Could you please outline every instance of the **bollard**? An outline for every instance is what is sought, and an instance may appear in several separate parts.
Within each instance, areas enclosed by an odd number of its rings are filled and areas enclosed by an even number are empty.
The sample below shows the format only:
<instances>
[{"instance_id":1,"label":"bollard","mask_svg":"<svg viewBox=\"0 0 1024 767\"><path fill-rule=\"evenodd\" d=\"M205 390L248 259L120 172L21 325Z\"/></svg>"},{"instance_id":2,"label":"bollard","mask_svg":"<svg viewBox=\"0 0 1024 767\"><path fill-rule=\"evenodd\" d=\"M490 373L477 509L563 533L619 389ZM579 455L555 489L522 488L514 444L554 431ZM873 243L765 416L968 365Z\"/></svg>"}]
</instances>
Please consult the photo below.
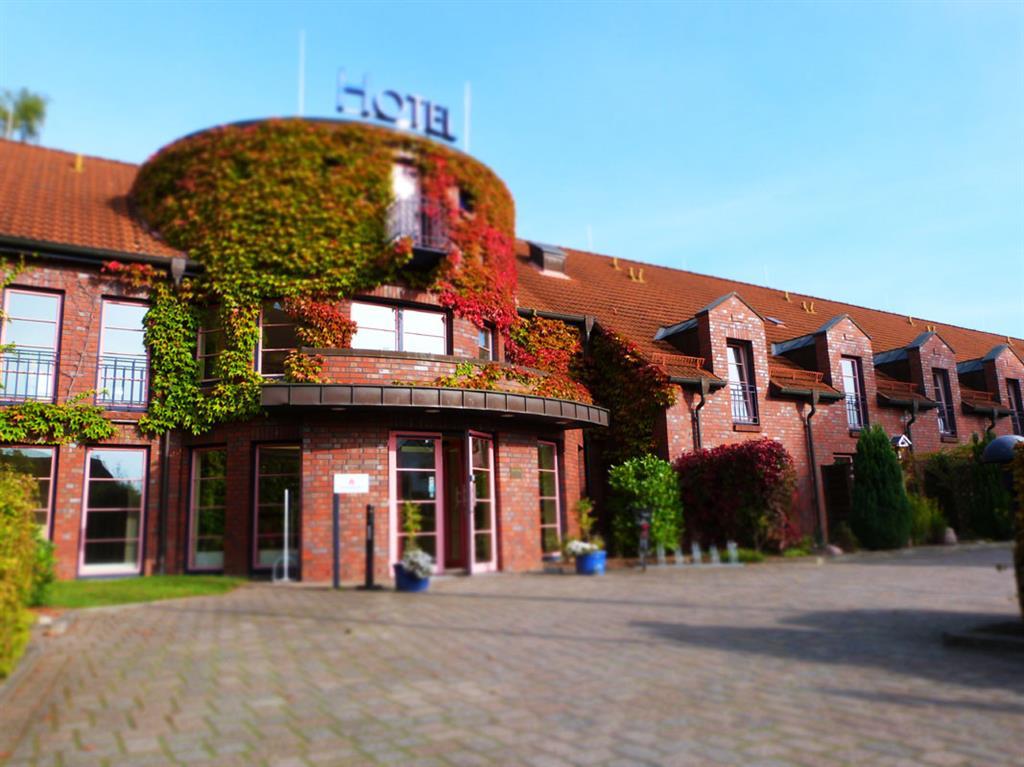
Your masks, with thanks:
<instances>
[{"instance_id":1,"label":"bollard","mask_svg":"<svg viewBox=\"0 0 1024 767\"><path fill-rule=\"evenodd\" d=\"M340 589L340 495L336 493L333 496L332 523L332 549L333 553L332 572L332 585L335 590Z\"/></svg>"},{"instance_id":2,"label":"bollard","mask_svg":"<svg viewBox=\"0 0 1024 767\"><path fill-rule=\"evenodd\" d=\"M359 588L362 590L378 590L383 587L375 584L374 579L375 525L375 514L373 504L367 504L366 509L366 530L365 561L366 565L364 585Z\"/></svg>"}]
</instances>

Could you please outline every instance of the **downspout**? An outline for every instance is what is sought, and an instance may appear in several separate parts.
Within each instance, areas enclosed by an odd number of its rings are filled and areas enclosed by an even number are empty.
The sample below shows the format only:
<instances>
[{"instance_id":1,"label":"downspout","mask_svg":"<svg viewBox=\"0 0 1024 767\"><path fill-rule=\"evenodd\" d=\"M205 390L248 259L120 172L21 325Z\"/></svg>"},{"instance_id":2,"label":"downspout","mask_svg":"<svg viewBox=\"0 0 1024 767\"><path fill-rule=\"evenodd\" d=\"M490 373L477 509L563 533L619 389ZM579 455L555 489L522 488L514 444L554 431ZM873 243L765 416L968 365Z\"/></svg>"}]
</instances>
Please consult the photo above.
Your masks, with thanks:
<instances>
[{"instance_id":1,"label":"downspout","mask_svg":"<svg viewBox=\"0 0 1024 767\"><path fill-rule=\"evenodd\" d=\"M990 412L990 425L986 428L987 435L994 438L995 436L996 420L996 411L994 407Z\"/></svg>"},{"instance_id":2,"label":"downspout","mask_svg":"<svg viewBox=\"0 0 1024 767\"><path fill-rule=\"evenodd\" d=\"M813 496L816 514L816 535L819 545L825 545L825 524L822 513L819 483L815 454L812 423L812 419L816 415L819 398L818 390L812 390L810 397L810 409L805 420L808 455L812 479Z\"/></svg>"},{"instance_id":3,"label":"downspout","mask_svg":"<svg viewBox=\"0 0 1024 767\"><path fill-rule=\"evenodd\" d=\"M909 449L913 454L914 450L914 444L912 436L912 424L916 421L918 410L918 404L917 400L913 400L911 404L911 408L910 410L911 416L906 425L904 432L910 444Z\"/></svg>"},{"instance_id":4,"label":"downspout","mask_svg":"<svg viewBox=\"0 0 1024 767\"><path fill-rule=\"evenodd\" d=\"M706 397L709 388L709 384L706 378L701 377L699 392L700 399L693 411L692 416L694 450L702 450L701 421L700 412L706 403Z\"/></svg>"},{"instance_id":5,"label":"downspout","mask_svg":"<svg viewBox=\"0 0 1024 767\"><path fill-rule=\"evenodd\" d=\"M170 432L166 431L161 435L160 450L160 493L158 507L159 526L158 531L158 546L156 568L159 574L166 574L167 521L167 512L169 504L169 438Z\"/></svg>"}]
</instances>

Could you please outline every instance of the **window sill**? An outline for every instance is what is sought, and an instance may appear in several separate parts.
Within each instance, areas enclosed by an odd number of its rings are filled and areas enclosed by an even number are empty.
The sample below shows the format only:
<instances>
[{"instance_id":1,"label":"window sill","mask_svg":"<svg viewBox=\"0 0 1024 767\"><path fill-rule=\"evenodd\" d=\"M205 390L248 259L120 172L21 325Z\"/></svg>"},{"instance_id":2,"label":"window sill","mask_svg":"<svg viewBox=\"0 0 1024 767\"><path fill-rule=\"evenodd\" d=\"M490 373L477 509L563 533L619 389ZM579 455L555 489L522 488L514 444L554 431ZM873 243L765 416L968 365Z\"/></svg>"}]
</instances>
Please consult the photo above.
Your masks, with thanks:
<instances>
[{"instance_id":1,"label":"window sill","mask_svg":"<svg viewBox=\"0 0 1024 767\"><path fill-rule=\"evenodd\" d=\"M733 431L755 433L762 431L761 425L757 424L733 423Z\"/></svg>"},{"instance_id":2,"label":"window sill","mask_svg":"<svg viewBox=\"0 0 1024 767\"><path fill-rule=\"evenodd\" d=\"M864 429L862 428L850 428L848 431L849 436L853 438L859 438Z\"/></svg>"},{"instance_id":3,"label":"window sill","mask_svg":"<svg viewBox=\"0 0 1024 767\"><path fill-rule=\"evenodd\" d=\"M955 444L959 443L958 437L954 434L943 434L939 436L942 443Z\"/></svg>"}]
</instances>

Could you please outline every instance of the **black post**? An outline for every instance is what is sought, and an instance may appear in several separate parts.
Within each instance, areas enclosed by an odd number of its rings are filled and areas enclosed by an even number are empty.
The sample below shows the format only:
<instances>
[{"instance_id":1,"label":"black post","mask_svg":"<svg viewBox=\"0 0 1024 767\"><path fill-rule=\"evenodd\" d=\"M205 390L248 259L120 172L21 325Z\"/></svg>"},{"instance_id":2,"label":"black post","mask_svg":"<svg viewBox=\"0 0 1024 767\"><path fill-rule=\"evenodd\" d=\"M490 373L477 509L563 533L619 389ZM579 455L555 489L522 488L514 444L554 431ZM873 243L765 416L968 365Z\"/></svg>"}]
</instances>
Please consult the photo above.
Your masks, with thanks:
<instances>
[{"instance_id":1,"label":"black post","mask_svg":"<svg viewBox=\"0 0 1024 767\"><path fill-rule=\"evenodd\" d=\"M382 588L374 583L375 520L374 506L371 504L367 504L366 509L366 544L365 559L366 565L365 580L364 584L361 588L365 590L376 590Z\"/></svg>"},{"instance_id":2,"label":"black post","mask_svg":"<svg viewBox=\"0 0 1024 767\"><path fill-rule=\"evenodd\" d=\"M332 523L332 543L333 547L332 568L332 578L333 588L336 590L340 588L340 495L336 493L333 496Z\"/></svg>"}]
</instances>

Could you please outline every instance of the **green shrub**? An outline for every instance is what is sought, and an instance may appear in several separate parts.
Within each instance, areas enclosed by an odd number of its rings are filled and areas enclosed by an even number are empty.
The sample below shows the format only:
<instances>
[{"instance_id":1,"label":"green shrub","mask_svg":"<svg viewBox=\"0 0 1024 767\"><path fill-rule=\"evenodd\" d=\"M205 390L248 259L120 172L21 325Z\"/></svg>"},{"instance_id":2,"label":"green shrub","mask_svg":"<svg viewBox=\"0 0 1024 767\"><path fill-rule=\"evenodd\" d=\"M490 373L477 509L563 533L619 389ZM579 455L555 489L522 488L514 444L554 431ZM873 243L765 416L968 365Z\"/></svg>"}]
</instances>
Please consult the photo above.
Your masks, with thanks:
<instances>
[{"instance_id":1,"label":"green shrub","mask_svg":"<svg viewBox=\"0 0 1024 767\"><path fill-rule=\"evenodd\" d=\"M967 540L978 537L1009 541L1013 534L1013 520L1010 495L1003 483L1000 466L982 463L981 456L991 437L987 435L982 441L974 435L970 444L930 454L922 458L924 494L936 500L947 521L961 539Z\"/></svg>"},{"instance_id":2,"label":"green shrub","mask_svg":"<svg viewBox=\"0 0 1024 767\"><path fill-rule=\"evenodd\" d=\"M33 592L37 539L37 526L34 518L32 501L35 491L35 480L2 467L0 471L0 678L9 672L27 640L31 618L26 609Z\"/></svg>"},{"instance_id":3,"label":"green shrub","mask_svg":"<svg viewBox=\"0 0 1024 767\"><path fill-rule=\"evenodd\" d=\"M862 545L870 549L890 549L905 546L910 536L911 512L900 464L886 432L878 424L862 432L857 444L857 450L854 459L854 477L850 526Z\"/></svg>"},{"instance_id":4,"label":"green shrub","mask_svg":"<svg viewBox=\"0 0 1024 767\"><path fill-rule=\"evenodd\" d=\"M683 528L683 513L677 476L670 463L650 454L627 460L609 470L608 481L612 494L612 531L617 553L624 555L638 551L639 529L634 514L634 507L645 507L651 509L650 540L652 547L660 544L672 550L679 546Z\"/></svg>"},{"instance_id":5,"label":"green shrub","mask_svg":"<svg viewBox=\"0 0 1024 767\"><path fill-rule=\"evenodd\" d=\"M766 557L764 553L755 549L747 548L738 548L738 558L741 563L751 564L752 563L759 563L764 561Z\"/></svg>"},{"instance_id":6,"label":"green shrub","mask_svg":"<svg viewBox=\"0 0 1024 767\"><path fill-rule=\"evenodd\" d=\"M919 545L939 543L943 542L946 526L946 520L934 499L914 493L907 493L911 509L911 537L914 543Z\"/></svg>"},{"instance_id":7,"label":"green shrub","mask_svg":"<svg viewBox=\"0 0 1024 767\"><path fill-rule=\"evenodd\" d=\"M46 539L37 528L35 556L33 563L33 572L32 587L29 599L29 605L35 607L45 604L51 586L55 580L55 545Z\"/></svg>"},{"instance_id":8,"label":"green shrub","mask_svg":"<svg viewBox=\"0 0 1024 767\"><path fill-rule=\"evenodd\" d=\"M795 544L786 548L782 552L782 556L786 558L795 558L809 556L814 552L814 540L809 536L805 536Z\"/></svg>"},{"instance_id":9,"label":"green shrub","mask_svg":"<svg viewBox=\"0 0 1024 767\"><path fill-rule=\"evenodd\" d=\"M832 543L840 548L845 552L852 552L860 549L860 543L850 527L849 523L844 521L839 524L831 534L830 538Z\"/></svg>"}]
</instances>

